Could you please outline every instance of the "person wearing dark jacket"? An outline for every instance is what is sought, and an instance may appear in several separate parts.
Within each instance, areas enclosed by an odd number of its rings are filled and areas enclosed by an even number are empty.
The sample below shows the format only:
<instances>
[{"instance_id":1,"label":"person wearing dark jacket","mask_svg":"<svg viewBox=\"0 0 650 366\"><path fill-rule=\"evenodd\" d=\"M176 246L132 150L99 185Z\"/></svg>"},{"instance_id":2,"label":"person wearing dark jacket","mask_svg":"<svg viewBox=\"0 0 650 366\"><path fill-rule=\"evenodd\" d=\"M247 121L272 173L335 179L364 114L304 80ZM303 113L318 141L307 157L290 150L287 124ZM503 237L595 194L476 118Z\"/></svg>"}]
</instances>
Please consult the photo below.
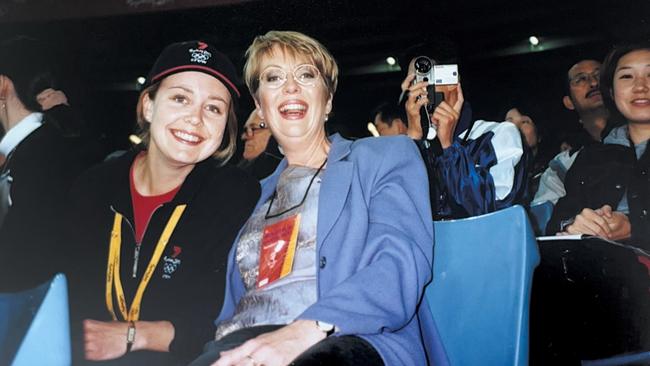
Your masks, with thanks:
<instances>
[{"instance_id":1,"label":"person wearing dark jacket","mask_svg":"<svg viewBox=\"0 0 650 366\"><path fill-rule=\"evenodd\" d=\"M634 75L636 58L643 59L650 51L641 48L628 50L628 54L621 54L622 50L618 49L611 53L601 75L602 94L610 109L622 114L627 121L626 125L613 129L605 139L603 146L597 145L587 147L567 174L567 195L558 202L547 228L549 234L560 232L571 234L587 234L600 236L612 240L628 240L632 243L645 249L650 249L650 189L648 173L650 169L650 155L647 149L647 144L650 137L650 108L640 102L650 100L650 80Z\"/></svg>"},{"instance_id":2,"label":"person wearing dark jacket","mask_svg":"<svg viewBox=\"0 0 650 366\"><path fill-rule=\"evenodd\" d=\"M267 177L273 172L284 156L279 150L277 142L272 136L265 122L261 120L256 109L254 109L244 125L244 130L241 135L241 139L244 143L244 149L241 160L238 164L239 167L259 180Z\"/></svg>"},{"instance_id":3,"label":"person wearing dark jacket","mask_svg":"<svg viewBox=\"0 0 650 366\"><path fill-rule=\"evenodd\" d=\"M5 132L0 142L0 254L0 292L13 292L33 287L49 279L58 270L58 264L52 260L52 255L58 248L51 235L60 227L65 194L76 176L81 172L83 165L59 130L51 122L51 116L47 113L43 114L36 100L32 83L48 70L48 65L43 61L36 41L22 38L0 43L0 121Z\"/></svg>"},{"instance_id":4,"label":"person wearing dark jacket","mask_svg":"<svg viewBox=\"0 0 650 366\"><path fill-rule=\"evenodd\" d=\"M139 100L137 113L145 146L92 169L79 178L72 190L66 254L72 256L69 270L75 362L81 362L82 348L86 359L104 364L144 364L169 365L184 364L200 353L201 348L214 334L213 315L222 307L227 254L238 230L251 213L260 192L259 184L252 177L224 163L234 154L237 122L234 111L239 93L235 83L236 73L230 61L212 46L202 41L189 41L172 44L165 48L152 68Z\"/></svg>"},{"instance_id":5,"label":"person wearing dark jacket","mask_svg":"<svg viewBox=\"0 0 650 366\"><path fill-rule=\"evenodd\" d=\"M566 175L566 195L559 200L547 228L547 235L590 235L579 240L561 240L540 244L541 262L535 273L531 311L531 357L535 364L579 364L581 360L607 358L621 354L647 351L650 347L650 275L650 220L647 215L650 208L650 153L647 147L650 134L650 43L613 48L604 63L600 73L601 93L610 112L621 114L627 122L624 126L614 128L601 144L595 144L584 148Z\"/></svg>"},{"instance_id":6,"label":"person wearing dark jacket","mask_svg":"<svg viewBox=\"0 0 650 366\"><path fill-rule=\"evenodd\" d=\"M517 127L511 122L500 123L481 120L471 121L471 110L464 100L461 84L436 86L436 91L444 95L443 101L430 113L426 111L426 106L429 102L426 81L415 83L414 58L409 65L409 74L404 80L401 85L405 100L405 108L408 121L408 136L416 141L427 166L429 178L431 204L434 220L463 218L481 215L518 204L528 204L528 174L529 166L528 152ZM423 124L428 127L427 118L430 122L429 130L436 130L435 138L430 138L423 129Z\"/></svg>"},{"instance_id":7,"label":"person wearing dark jacket","mask_svg":"<svg viewBox=\"0 0 650 366\"><path fill-rule=\"evenodd\" d=\"M604 104L599 85L599 79L601 63L595 60L583 59L573 64L565 75L566 95L561 99L566 110L576 111L580 128L569 140L570 148L559 153L547 163L548 167L540 177L539 186L534 193L532 204L542 203L548 201L556 204L559 198L563 197L566 193L564 182L566 174L583 147L600 143L615 123L610 117L610 113Z\"/></svg>"}]
</instances>

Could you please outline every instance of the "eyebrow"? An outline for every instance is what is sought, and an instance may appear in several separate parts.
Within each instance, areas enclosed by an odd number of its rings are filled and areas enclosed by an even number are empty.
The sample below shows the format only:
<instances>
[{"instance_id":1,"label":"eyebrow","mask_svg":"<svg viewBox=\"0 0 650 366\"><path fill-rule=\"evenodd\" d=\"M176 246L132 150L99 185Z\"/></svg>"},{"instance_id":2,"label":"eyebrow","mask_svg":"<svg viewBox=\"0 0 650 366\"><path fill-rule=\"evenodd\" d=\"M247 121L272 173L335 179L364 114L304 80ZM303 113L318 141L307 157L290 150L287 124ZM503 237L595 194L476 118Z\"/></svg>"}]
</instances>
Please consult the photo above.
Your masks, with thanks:
<instances>
[{"instance_id":1,"label":"eyebrow","mask_svg":"<svg viewBox=\"0 0 650 366\"><path fill-rule=\"evenodd\" d=\"M181 89L189 93L194 94L194 92L190 89L186 87L180 85L176 85L174 86L170 86L169 89Z\"/></svg>"},{"instance_id":2,"label":"eyebrow","mask_svg":"<svg viewBox=\"0 0 650 366\"><path fill-rule=\"evenodd\" d=\"M227 101L223 98L219 96L214 95L210 95L209 97L208 95L208 99L213 100L217 100L223 102L224 104L228 104L228 101Z\"/></svg>"},{"instance_id":3,"label":"eyebrow","mask_svg":"<svg viewBox=\"0 0 650 366\"><path fill-rule=\"evenodd\" d=\"M316 67L314 64L308 61L304 61L306 62L297 63L292 67L287 68L290 69L294 69L300 66L306 65L310 65ZM270 67L274 67L279 68L285 70L285 67L281 65L275 64L268 64L270 65L266 65L263 69L262 67L261 70L265 70L269 68Z\"/></svg>"},{"instance_id":4,"label":"eyebrow","mask_svg":"<svg viewBox=\"0 0 650 366\"><path fill-rule=\"evenodd\" d=\"M168 88L171 89L180 89L187 92L187 93L194 94L193 90L190 89L186 87L179 85L175 85L177 86L172 86ZM218 100L226 104L228 104L228 101L227 101L223 98L219 96L214 95L210 95L209 97L208 95L208 99L213 100Z\"/></svg>"},{"instance_id":5,"label":"eyebrow","mask_svg":"<svg viewBox=\"0 0 650 366\"><path fill-rule=\"evenodd\" d=\"M623 70L633 69L632 68L632 66L622 66L618 68L614 71L617 72ZM642 67L650 67L650 64L647 64Z\"/></svg>"}]
</instances>

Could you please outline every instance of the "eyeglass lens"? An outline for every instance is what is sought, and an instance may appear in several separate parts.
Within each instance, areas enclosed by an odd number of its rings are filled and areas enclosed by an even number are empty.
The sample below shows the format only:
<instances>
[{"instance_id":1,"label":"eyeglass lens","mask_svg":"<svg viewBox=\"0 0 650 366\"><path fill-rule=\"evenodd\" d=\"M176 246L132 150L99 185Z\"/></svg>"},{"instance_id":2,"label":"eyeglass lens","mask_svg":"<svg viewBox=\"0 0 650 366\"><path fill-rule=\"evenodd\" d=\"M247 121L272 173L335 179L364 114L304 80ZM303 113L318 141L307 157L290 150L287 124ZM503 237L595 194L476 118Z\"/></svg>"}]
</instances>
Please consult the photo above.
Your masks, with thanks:
<instances>
[{"instance_id":1,"label":"eyeglass lens","mask_svg":"<svg viewBox=\"0 0 650 366\"><path fill-rule=\"evenodd\" d=\"M260 79L261 85L271 88L278 88L282 86L286 83L288 77L287 73L284 69L277 67L269 67L261 74ZM320 74L318 70L315 66L308 64L304 64L296 67L292 72L294 80L299 84L305 86L314 86Z\"/></svg>"},{"instance_id":2,"label":"eyeglass lens","mask_svg":"<svg viewBox=\"0 0 650 366\"><path fill-rule=\"evenodd\" d=\"M571 83L574 85L584 85L589 84L594 79L597 83L599 80L599 71L596 71L592 73L582 73L578 74L571 79Z\"/></svg>"}]
</instances>

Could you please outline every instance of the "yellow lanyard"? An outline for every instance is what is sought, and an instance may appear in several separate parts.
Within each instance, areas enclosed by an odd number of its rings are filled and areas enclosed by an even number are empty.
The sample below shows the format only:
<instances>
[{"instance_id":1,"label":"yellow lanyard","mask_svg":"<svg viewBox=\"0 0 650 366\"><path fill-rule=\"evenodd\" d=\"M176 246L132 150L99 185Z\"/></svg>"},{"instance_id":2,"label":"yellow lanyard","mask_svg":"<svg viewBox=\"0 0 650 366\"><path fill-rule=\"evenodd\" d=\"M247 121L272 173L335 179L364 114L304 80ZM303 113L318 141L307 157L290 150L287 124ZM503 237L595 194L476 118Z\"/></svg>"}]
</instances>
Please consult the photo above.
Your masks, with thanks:
<instances>
[{"instance_id":1,"label":"yellow lanyard","mask_svg":"<svg viewBox=\"0 0 650 366\"><path fill-rule=\"evenodd\" d=\"M122 222L122 215L116 212L110 240L109 255L106 276L106 304L113 320L118 320L113 307L113 298L112 291L114 282L120 312L125 321L133 322L139 320L140 306L143 295L170 237L187 205L178 205L174 210L163 231L155 248L154 252L141 280L132 304L130 309L127 314L127 306L120 275L121 222Z\"/></svg>"}]
</instances>

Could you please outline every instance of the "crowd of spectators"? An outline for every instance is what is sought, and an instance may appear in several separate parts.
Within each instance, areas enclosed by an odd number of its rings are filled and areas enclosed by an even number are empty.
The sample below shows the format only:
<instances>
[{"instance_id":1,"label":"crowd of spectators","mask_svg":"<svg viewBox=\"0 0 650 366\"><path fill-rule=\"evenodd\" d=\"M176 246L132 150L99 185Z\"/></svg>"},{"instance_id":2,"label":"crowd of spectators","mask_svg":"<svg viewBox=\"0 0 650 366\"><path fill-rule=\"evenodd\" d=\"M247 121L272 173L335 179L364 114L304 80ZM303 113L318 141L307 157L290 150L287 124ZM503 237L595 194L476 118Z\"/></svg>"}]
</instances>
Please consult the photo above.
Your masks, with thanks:
<instances>
[{"instance_id":1,"label":"crowd of spectators","mask_svg":"<svg viewBox=\"0 0 650 366\"><path fill-rule=\"evenodd\" d=\"M419 363L445 359L426 343L438 336L434 322L421 311L422 290L430 280L433 250L431 222L479 216L516 205L528 207L549 202L555 206L545 234L568 237L552 248L545 246L537 273L532 315L532 364L564 363L650 349L650 177L650 154L646 148L650 135L650 43L614 47L603 61L579 59L557 75L564 75L567 90L557 96L567 110L574 111L581 132L565 138L550 161L540 159L540 146L550 139L536 107L527 102L504 105L501 121L487 121L475 116L460 84L435 85L416 77L415 58L425 56L437 65L436 56L420 49L410 60L401 84L392 86L401 98L382 102L369 115L381 137L349 141L325 130L338 80L338 66L329 52L317 41L298 32L271 32L257 38L249 49L244 78L256 105L237 134L238 78L228 58L201 40L174 44L165 49L152 68L137 106L141 143L116 159L103 163L81 115L65 94L34 40L18 38L0 43L0 57L0 119L4 131L0 150L0 292L32 288L61 270L70 276L75 362L121 360L125 362L186 363L199 356L201 345L217 337L194 364L286 364L295 358L300 365L311 365L314 358L330 357L338 346L351 352L336 360L342 364L390 365L406 359ZM137 297L147 276L136 268L143 242L153 270L162 272L147 298L159 307L139 320L112 298L113 271L122 272L127 298ZM299 267L269 287L254 281L261 269L267 235L284 235L295 247L286 254ZM159 268L153 260L169 240L168 221L178 220L188 205L173 246L166 248ZM386 282L379 296L363 285L379 278ZM123 235L135 251L113 246ZM230 162L238 135L244 150ZM177 271L181 261L198 272ZM594 299L622 298L619 305ZM120 268L120 250L129 266ZM116 315L113 304L119 304L123 319ZM424 343L409 350L404 343ZM110 249L108 271L103 267ZM98 290L99 298L85 298ZM567 260L566 252L580 253ZM290 288L301 296L287 295ZM209 320L218 316L216 328Z\"/></svg>"}]
</instances>

